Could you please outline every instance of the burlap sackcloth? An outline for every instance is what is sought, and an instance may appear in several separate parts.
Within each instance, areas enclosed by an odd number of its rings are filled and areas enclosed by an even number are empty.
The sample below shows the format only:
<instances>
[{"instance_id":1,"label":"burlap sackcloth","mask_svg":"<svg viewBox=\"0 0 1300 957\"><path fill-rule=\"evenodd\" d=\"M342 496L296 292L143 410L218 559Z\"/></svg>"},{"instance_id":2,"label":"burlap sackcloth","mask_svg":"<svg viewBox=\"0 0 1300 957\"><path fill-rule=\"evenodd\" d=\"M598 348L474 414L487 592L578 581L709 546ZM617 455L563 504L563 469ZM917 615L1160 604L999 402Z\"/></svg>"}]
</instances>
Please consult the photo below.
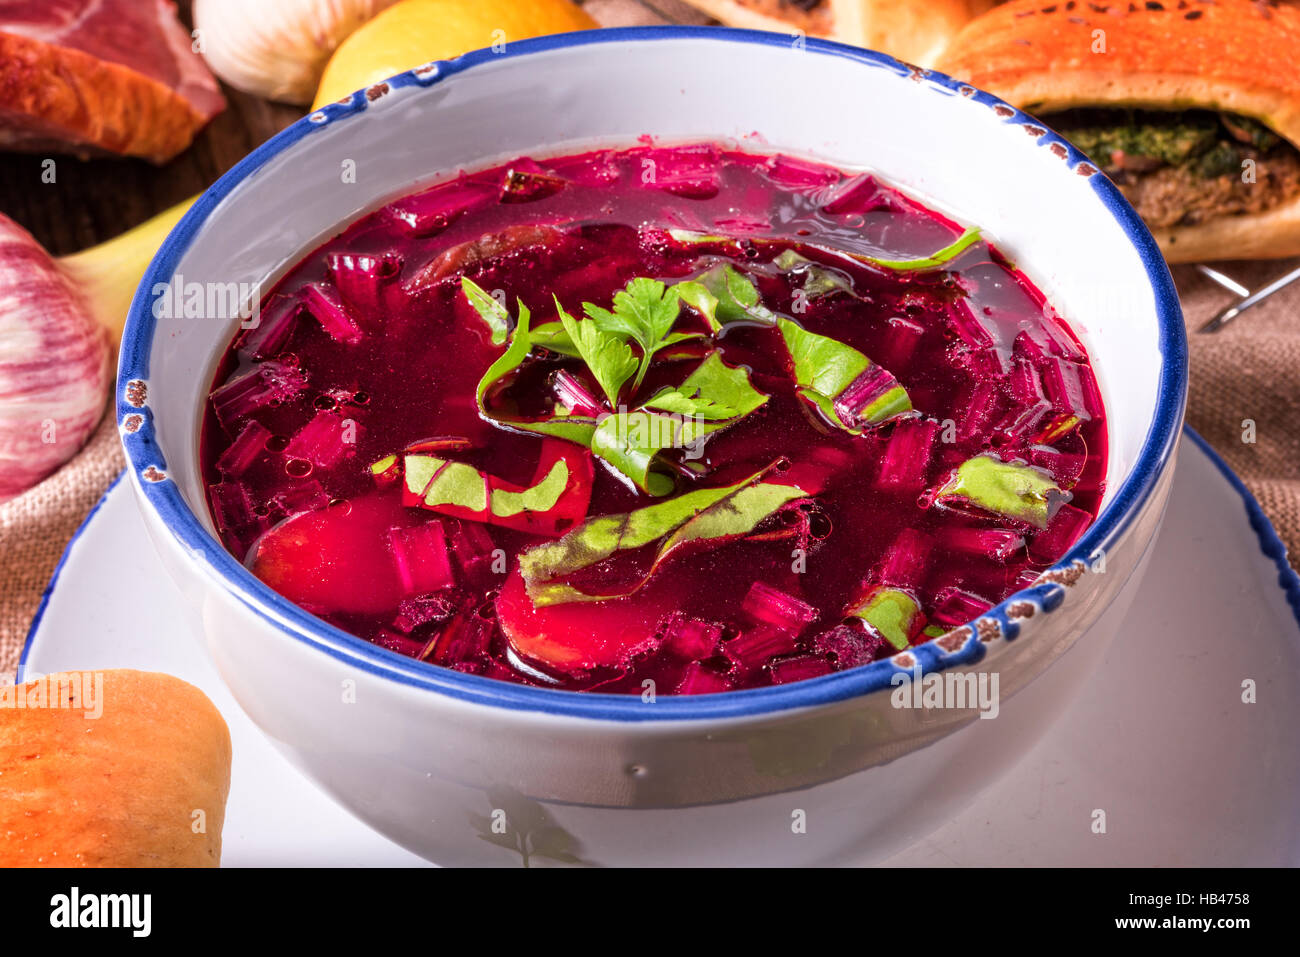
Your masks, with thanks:
<instances>
[{"instance_id":1,"label":"burlap sackcloth","mask_svg":"<svg viewBox=\"0 0 1300 957\"><path fill-rule=\"evenodd\" d=\"M1300 282L1253 309L1217 334L1205 336L1194 331L1204 320L1234 299L1232 295L1188 267L1175 271L1187 318L1191 348L1191 395L1188 422L1218 450L1256 496L1290 550L1293 566L1300 555L1300 319ZM123 466L117 430L110 411L87 446L59 472L30 491L0 507L0 674L12 674L31 620L67 541ZM1237 264L1226 271L1250 288L1258 288L1285 270L1285 263Z\"/></svg>"}]
</instances>

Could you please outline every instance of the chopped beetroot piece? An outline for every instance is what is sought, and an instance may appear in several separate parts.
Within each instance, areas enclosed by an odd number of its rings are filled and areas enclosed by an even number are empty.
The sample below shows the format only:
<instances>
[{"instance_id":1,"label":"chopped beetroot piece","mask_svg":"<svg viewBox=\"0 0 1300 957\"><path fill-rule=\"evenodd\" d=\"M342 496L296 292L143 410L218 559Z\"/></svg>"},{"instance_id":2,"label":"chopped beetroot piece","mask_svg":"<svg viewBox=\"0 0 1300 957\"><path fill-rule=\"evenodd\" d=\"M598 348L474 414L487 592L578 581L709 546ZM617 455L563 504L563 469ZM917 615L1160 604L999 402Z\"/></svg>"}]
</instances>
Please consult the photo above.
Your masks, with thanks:
<instances>
[{"instance_id":1,"label":"chopped beetroot piece","mask_svg":"<svg viewBox=\"0 0 1300 957\"><path fill-rule=\"evenodd\" d=\"M724 676L699 662L695 661L687 665L683 671L681 679L673 693L683 695L716 693L730 690L731 682Z\"/></svg>"},{"instance_id":2,"label":"chopped beetroot piece","mask_svg":"<svg viewBox=\"0 0 1300 957\"><path fill-rule=\"evenodd\" d=\"M769 232L772 228L769 220L753 216L731 216L718 218L714 222L714 227L717 232L730 235L741 234L753 234Z\"/></svg>"},{"instance_id":3,"label":"chopped beetroot piece","mask_svg":"<svg viewBox=\"0 0 1300 957\"><path fill-rule=\"evenodd\" d=\"M500 627L510 646L520 658L554 673L571 675L585 673L597 668L625 667L633 658L657 650L661 640L656 625L666 613L665 598L639 593L628 599L535 606L529 597L522 577L517 568L510 573L495 602Z\"/></svg>"},{"instance_id":4,"label":"chopped beetroot piece","mask_svg":"<svg viewBox=\"0 0 1300 957\"><path fill-rule=\"evenodd\" d=\"M1047 307L1043 310L1041 326L1042 333L1045 337L1047 346L1053 355L1075 362L1087 361L1087 356L1072 335L1064 326L1051 308Z\"/></svg>"},{"instance_id":5,"label":"chopped beetroot piece","mask_svg":"<svg viewBox=\"0 0 1300 957\"><path fill-rule=\"evenodd\" d=\"M1015 530L969 527L947 527L939 533L939 542L946 548L956 552L988 558L1001 562L1007 561L1025 545L1025 538Z\"/></svg>"},{"instance_id":6,"label":"chopped beetroot piece","mask_svg":"<svg viewBox=\"0 0 1300 957\"><path fill-rule=\"evenodd\" d=\"M875 660L881 650L887 647L888 642L879 632L865 628L858 624L841 624L813 638L812 647L821 654L827 656L839 671L860 666Z\"/></svg>"},{"instance_id":7,"label":"chopped beetroot piece","mask_svg":"<svg viewBox=\"0 0 1300 957\"><path fill-rule=\"evenodd\" d=\"M1052 405L1044 399L1027 406L1014 407L1006 413L993 425L991 430L995 440L1004 446L1019 447L1028 443L1043 421L1052 412Z\"/></svg>"},{"instance_id":8,"label":"chopped beetroot piece","mask_svg":"<svg viewBox=\"0 0 1300 957\"><path fill-rule=\"evenodd\" d=\"M262 363L252 370L228 381L213 392L210 398L216 415L223 424L229 427L261 408L278 406L296 397L306 387L307 375L297 368L269 361Z\"/></svg>"},{"instance_id":9,"label":"chopped beetroot piece","mask_svg":"<svg viewBox=\"0 0 1300 957\"><path fill-rule=\"evenodd\" d=\"M306 481L298 481L275 496L274 502L287 516L291 517L309 511L321 509L329 505L331 499L319 481L311 479Z\"/></svg>"},{"instance_id":10,"label":"chopped beetroot piece","mask_svg":"<svg viewBox=\"0 0 1300 957\"><path fill-rule=\"evenodd\" d=\"M946 586L936 594L934 611L929 618L946 628L956 627L968 623L986 612L992 607L991 603L978 596L954 586Z\"/></svg>"},{"instance_id":11,"label":"chopped beetroot piece","mask_svg":"<svg viewBox=\"0 0 1300 957\"><path fill-rule=\"evenodd\" d=\"M1012 370L1007 379L1008 392L1019 405L1028 406L1039 402L1045 397L1043 384L1035 367L1028 359L1017 356L1012 359Z\"/></svg>"},{"instance_id":12,"label":"chopped beetroot piece","mask_svg":"<svg viewBox=\"0 0 1300 957\"><path fill-rule=\"evenodd\" d=\"M397 221L408 235L423 237L433 236L443 231L467 211L489 205L496 199L497 190L489 184L473 184L465 182L456 190L436 189L400 199L385 208L385 213Z\"/></svg>"},{"instance_id":13,"label":"chopped beetroot piece","mask_svg":"<svg viewBox=\"0 0 1300 957\"><path fill-rule=\"evenodd\" d=\"M827 657L820 655L803 654L773 660L769 665L772 684L782 684L800 681L828 674L834 669Z\"/></svg>"},{"instance_id":14,"label":"chopped beetroot piece","mask_svg":"<svg viewBox=\"0 0 1300 957\"><path fill-rule=\"evenodd\" d=\"M450 666L460 663L467 663L483 657L487 654L495 626L493 621L480 615L476 610L466 608L449 620L438 634L428 644L421 657L436 664Z\"/></svg>"},{"instance_id":15,"label":"chopped beetroot piece","mask_svg":"<svg viewBox=\"0 0 1300 957\"><path fill-rule=\"evenodd\" d=\"M712 656L716 651L723 630L721 625L687 617L680 612L674 612L661 626L663 637L663 649L685 660L703 659Z\"/></svg>"},{"instance_id":16,"label":"chopped beetroot piece","mask_svg":"<svg viewBox=\"0 0 1300 957\"><path fill-rule=\"evenodd\" d=\"M388 621L406 592L393 562L375 559L388 549L389 529L402 522L406 514L398 503L368 494L318 511L308 512L278 524L259 539L249 569L266 584L291 601L335 613L379 615Z\"/></svg>"},{"instance_id":17,"label":"chopped beetroot piece","mask_svg":"<svg viewBox=\"0 0 1300 957\"><path fill-rule=\"evenodd\" d=\"M607 409L594 394L576 376L565 370L559 370L552 377L552 390L558 404L569 410L573 414L579 416L596 417L606 413Z\"/></svg>"},{"instance_id":18,"label":"chopped beetroot piece","mask_svg":"<svg viewBox=\"0 0 1300 957\"><path fill-rule=\"evenodd\" d=\"M1040 339L1041 333L1037 335L1029 330L1018 332L1014 340L1013 351L1015 355L1024 357L1036 366L1041 367L1046 364L1052 354L1046 341Z\"/></svg>"},{"instance_id":19,"label":"chopped beetroot piece","mask_svg":"<svg viewBox=\"0 0 1300 957\"><path fill-rule=\"evenodd\" d=\"M427 646L427 640L421 637L413 637L386 629L381 629L372 640L381 647L391 650L410 657L418 658Z\"/></svg>"},{"instance_id":20,"label":"chopped beetroot piece","mask_svg":"<svg viewBox=\"0 0 1300 957\"><path fill-rule=\"evenodd\" d=\"M388 537L398 575L404 590L409 594L420 594L437 591L455 585L456 577L445 531L442 522L435 519L418 526L391 528Z\"/></svg>"},{"instance_id":21,"label":"chopped beetroot piece","mask_svg":"<svg viewBox=\"0 0 1300 957\"><path fill-rule=\"evenodd\" d=\"M864 173L843 182L829 191L822 204L822 210L829 215L855 214L863 214L883 207L889 203L882 188L871 175Z\"/></svg>"},{"instance_id":22,"label":"chopped beetroot piece","mask_svg":"<svg viewBox=\"0 0 1300 957\"><path fill-rule=\"evenodd\" d=\"M333 253L327 259L328 268L347 316L358 315L371 322L380 320L402 301L403 295L397 282L402 266L401 257L391 253L380 256L345 253Z\"/></svg>"},{"instance_id":23,"label":"chopped beetroot piece","mask_svg":"<svg viewBox=\"0 0 1300 957\"><path fill-rule=\"evenodd\" d=\"M1056 410L1090 420L1098 417L1102 411L1095 378L1090 369L1062 358L1052 357L1046 361L1043 374L1043 382L1047 396Z\"/></svg>"},{"instance_id":24,"label":"chopped beetroot piece","mask_svg":"<svg viewBox=\"0 0 1300 957\"><path fill-rule=\"evenodd\" d=\"M995 344L993 335L983 321L973 312L969 303L964 299L950 305L947 310L948 323L972 352L984 352L992 349Z\"/></svg>"},{"instance_id":25,"label":"chopped beetroot piece","mask_svg":"<svg viewBox=\"0 0 1300 957\"><path fill-rule=\"evenodd\" d=\"M978 381L973 385L962 406L965 411L956 434L959 439L966 440L987 432L990 422L1000 414L1001 408L1000 390L994 382L986 379Z\"/></svg>"},{"instance_id":26,"label":"chopped beetroot piece","mask_svg":"<svg viewBox=\"0 0 1300 957\"><path fill-rule=\"evenodd\" d=\"M1086 464L1086 453L1082 452L1065 451L1047 446L1035 445L1026 449L1025 458L1030 464L1047 472L1064 489L1072 488L1077 482Z\"/></svg>"},{"instance_id":27,"label":"chopped beetroot piece","mask_svg":"<svg viewBox=\"0 0 1300 957\"><path fill-rule=\"evenodd\" d=\"M1029 556L1036 562L1046 564L1053 563L1063 556L1086 529L1093 519L1088 512L1067 504L1062 504L1051 518L1046 529L1034 537L1029 546Z\"/></svg>"},{"instance_id":28,"label":"chopped beetroot piece","mask_svg":"<svg viewBox=\"0 0 1300 957\"><path fill-rule=\"evenodd\" d=\"M259 310L256 325L245 332L239 351L244 354L258 360L270 358L282 352L288 344L296 327L301 311L301 302L295 297L276 293L267 305Z\"/></svg>"},{"instance_id":29,"label":"chopped beetroot piece","mask_svg":"<svg viewBox=\"0 0 1300 957\"><path fill-rule=\"evenodd\" d=\"M465 436L433 436L409 443L404 449L405 453L423 454L423 453L464 451L472 447L472 442Z\"/></svg>"},{"instance_id":30,"label":"chopped beetroot piece","mask_svg":"<svg viewBox=\"0 0 1300 957\"><path fill-rule=\"evenodd\" d=\"M605 151L576 158L570 157L548 160L551 171L575 184L591 187L607 186L620 180L621 172L617 154L613 151Z\"/></svg>"},{"instance_id":31,"label":"chopped beetroot piece","mask_svg":"<svg viewBox=\"0 0 1300 957\"><path fill-rule=\"evenodd\" d=\"M354 452L361 426L353 420L344 418L332 412L324 411L318 413L291 438L284 451L287 457L303 459L318 467L329 468Z\"/></svg>"},{"instance_id":32,"label":"chopped beetroot piece","mask_svg":"<svg viewBox=\"0 0 1300 957\"><path fill-rule=\"evenodd\" d=\"M337 341L352 344L361 340L362 330L346 308L338 292L332 287L317 283L308 283L301 288L300 295L305 309L321 326L328 335Z\"/></svg>"},{"instance_id":33,"label":"chopped beetroot piece","mask_svg":"<svg viewBox=\"0 0 1300 957\"><path fill-rule=\"evenodd\" d=\"M266 444L272 433L257 420L249 420L239 435L217 460L216 467L226 476L237 477L245 473L265 452Z\"/></svg>"},{"instance_id":34,"label":"chopped beetroot piece","mask_svg":"<svg viewBox=\"0 0 1300 957\"><path fill-rule=\"evenodd\" d=\"M910 397L895 377L882 366L872 363L836 396L833 405L836 414L845 425L852 429L859 429L878 424L912 410Z\"/></svg>"},{"instance_id":35,"label":"chopped beetroot piece","mask_svg":"<svg viewBox=\"0 0 1300 957\"><path fill-rule=\"evenodd\" d=\"M909 363L925 331L925 327L918 323L904 317L893 317L888 320L888 330L885 340L884 352L880 357L883 362L894 368L903 368Z\"/></svg>"},{"instance_id":36,"label":"chopped beetroot piece","mask_svg":"<svg viewBox=\"0 0 1300 957\"><path fill-rule=\"evenodd\" d=\"M1037 445L1053 445L1079 428L1083 420L1078 416L1072 413L1057 413L1044 419L1037 432L1030 441Z\"/></svg>"},{"instance_id":37,"label":"chopped beetroot piece","mask_svg":"<svg viewBox=\"0 0 1300 957\"><path fill-rule=\"evenodd\" d=\"M1012 587L1013 591L1017 591L1029 588L1036 585L1042 572L1034 569L1027 569L1018 575L1014 582Z\"/></svg>"},{"instance_id":38,"label":"chopped beetroot piece","mask_svg":"<svg viewBox=\"0 0 1300 957\"><path fill-rule=\"evenodd\" d=\"M500 193L500 201L507 204L516 203L525 203L543 199L556 194L566 186L567 182L564 178L547 172L530 159L514 164L504 175Z\"/></svg>"},{"instance_id":39,"label":"chopped beetroot piece","mask_svg":"<svg viewBox=\"0 0 1300 957\"><path fill-rule=\"evenodd\" d=\"M877 487L893 490L919 490L924 487L932 448L940 424L930 419L913 418L897 423L884 452L877 478Z\"/></svg>"},{"instance_id":40,"label":"chopped beetroot piece","mask_svg":"<svg viewBox=\"0 0 1300 957\"><path fill-rule=\"evenodd\" d=\"M456 610L457 605L449 593L432 593L401 600L398 613L393 625L404 634L409 634L418 628L429 623L446 621Z\"/></svg>"},{"instance_id":41,"label":"chopped beetroot piece","mask_svg":"<svg viewBox=\"0 0 1300 957\"><path fill-rule=\"evenodd\" d=\"M492 568L496 546L489 532L481 523L467 521L459 521L450 523L449 539L452 551L466 581L480 585L491 581L498 576Z\"/></svg>"},{"instance_id":42,"label":"chopped beetroot piece","mask_svg":"<svg viewBox=\"0 0 1300 957\"><path fill-rule=\"evenodd\" d=\"M259 525L260 520L253 510L253 504L246 488L242 484L225 482L210 486L209 493L214 521L219 530L240 534Z\"/></svg>"},{"instance_id":43,"label":"chopped beetroot piece","mask_svg":"<svg viewBox=\"0 0 1300 957\"><path fill-rule=\"evenodd\" d=\"M894 540L875 579L878 583L902 589L918 589L924 580L928 567L928 558L933 542L929 535L914 529L908 528L902 530Z\"/></svg>"},{"instance_id":44,"label":"chopped beetroot piece","mask_svg":"<svg viewBox=\"0 0 1300 957\"><path fill-rule=\"evenodd\" d=\"M721 158L718 149L711 145L648 150L643 154L641 180L646 186L663 190L679 196L695 199L707 199L717 195L719 188L719 169Z\"/></svg>"},{"instance_id":45,"label":"chopped beetroot piece","mask_svg":"<svg viewBox=\"0 0 1300 957\"><path fill-rule=\"evenodd\" d=\"M784 155L775 155L768 164L767 173L768 178L782 188L792 191L805 191L830 187L839 181L841 176L838 171L816 163Z\"/></svg>"},{"instance_id":46,"label":"chopped beetroot piece","mask_svg":"<svg viewBox=\"0 0 1300 957\"><path fill-rule=\"evenodd\" d=\"M968 372L977 381L998 378L1006 372L1006 363L997 349L990 347L974 347L963 344L959 344L950 351L950 356L954 364Z\"/></svg>"},{"instance_id":47,"label":"chopped beetroot piece","mask_svg":"<svg viewBox=\"0 0 1300 957\"><path fill-rule=\"evenodd\" d=\"M746 674L760 668L774 657L795 651L797 634L764 622L750 627L737 636L722 642L721 647L722 653L733 665L740 674Z\"/></svg>"},{"instance_id":48,"label":"chopped beetroot piece","mask_svg":"<svg viewBox=\"0 0 1300 957\"><path fill-rule=\"evenodd\" d=\"M742 610L756 622L763 623L792 636L797 636L809 622L817 617L817 610L812 606L792 596L761 581L754 581L742 603Z\"/></svg>"}]
</instances>

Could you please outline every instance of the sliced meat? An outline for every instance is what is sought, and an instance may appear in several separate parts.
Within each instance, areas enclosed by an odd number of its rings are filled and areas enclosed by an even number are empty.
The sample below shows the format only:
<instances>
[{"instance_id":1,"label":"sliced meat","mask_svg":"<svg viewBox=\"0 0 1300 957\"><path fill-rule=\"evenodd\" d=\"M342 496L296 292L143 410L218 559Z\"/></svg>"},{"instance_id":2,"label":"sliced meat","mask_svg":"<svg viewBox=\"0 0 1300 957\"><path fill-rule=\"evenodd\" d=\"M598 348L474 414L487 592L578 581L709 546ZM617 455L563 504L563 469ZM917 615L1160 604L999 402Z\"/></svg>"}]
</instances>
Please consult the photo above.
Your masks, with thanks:
<instances>
[{"instance_id":1,"label":"sliced meat","mask_svg":"<svg viewBox=\"0 0 1300 957\"><path fill-rule=\"evenodd\" d=\"M68 151L80 154L116 153L165 162L188 146L196 132L226 105L217 83L191 46L190 36L177 19L174 5L166 0L0 0L0 148Z\"/></svg>"},{"instance_id":2,"label":"sliced meat","mask_svg":"<svg viewBox=\"0 0 1300 957\"><path fill-rule=\"evenodd\" d=\"M1206 178L1194 165L1168 166L1128 177L1128 182L1119 184L1121 190L1150 227L1165 228L1180 225L1192 225L1220 216L1258 213L1281 206L1300 194L1300 153L1290 148L1274 150L1264 157L1256 157L1255 183L1243 183L1241 172ZM1252 151L1246 149L1242 154L1248 157Z\"/></svg>"}]
</instances>

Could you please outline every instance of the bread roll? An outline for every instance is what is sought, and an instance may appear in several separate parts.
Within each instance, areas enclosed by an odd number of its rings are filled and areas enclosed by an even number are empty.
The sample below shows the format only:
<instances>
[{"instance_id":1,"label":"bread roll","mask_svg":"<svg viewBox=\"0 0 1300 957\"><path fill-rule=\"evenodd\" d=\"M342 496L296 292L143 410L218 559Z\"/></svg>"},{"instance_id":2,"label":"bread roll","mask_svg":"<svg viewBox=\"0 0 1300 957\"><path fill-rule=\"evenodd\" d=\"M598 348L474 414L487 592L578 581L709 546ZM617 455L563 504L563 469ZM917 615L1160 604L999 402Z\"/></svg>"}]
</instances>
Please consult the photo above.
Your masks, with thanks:
<instances>
[{"instance_id":1,"label":"bread roll","mask_svg":"<svg viewBox=\"0 0 1300 957\"><path fill-rule=\"evenodd\" d=\"M1237 114L1259 121L1294 146L1300 145L1300 6L1252 0L1162 0L1158 2L1029 2L1014 0L974 20L961 31L938 62L938 68L1042 117L1050 125L1059 110L1124 107L1174 112L1200 109ZM1170 262L1225 258L1285 257L1300 254L1300 195L1259 211L1210 216L1192 224L1154 225L1153 232Z\"/></svg>"},{"instance_id":2,"label":"bread roll","mask_svg":"<svg viewBox=\"0 0 1300 957\"><path fill-rule=\"evenodd\" d=\"M68 867L216 867L220 862L222 830L230 780L231 744L228 729L219 712L200 690L170 675L127 670L59 673L22 685L0 689L0 865Z\"/></svg>"},{"instance_id":3,"label":"bread roll","mask_svg":"<svg viewBox=\"0 0 1300 957\"><path fill-rule=\"evenodd\" d=\"M731 26L789 33L800 31L806 35L827 38L880 51L921 66L931 66L948 41L967 21L993 6L996 0L688 0L691 4Z\"/></svg>"}]
</instances>

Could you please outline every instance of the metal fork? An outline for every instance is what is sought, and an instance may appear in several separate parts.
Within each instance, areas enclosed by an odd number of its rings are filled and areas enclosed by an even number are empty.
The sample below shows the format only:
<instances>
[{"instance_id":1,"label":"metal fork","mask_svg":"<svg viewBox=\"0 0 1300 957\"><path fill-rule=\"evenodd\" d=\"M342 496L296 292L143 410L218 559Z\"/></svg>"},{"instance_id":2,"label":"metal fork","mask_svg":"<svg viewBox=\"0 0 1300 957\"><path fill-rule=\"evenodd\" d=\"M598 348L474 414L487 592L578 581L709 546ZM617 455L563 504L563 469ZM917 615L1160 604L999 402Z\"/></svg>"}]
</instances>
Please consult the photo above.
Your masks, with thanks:
<instances>
[{"instance_id":1,"label":"metal fork","mask_svg":"<svg viewBox=\"0 0 1300 957\"><path fill-rule=\"evenodd\" d=\"M1208 278L1241 297L1238 301L1222 310L1199 328L1200 333L1212 333L1217 332L1243 312L1271 296L1292 283L1300 279L1300 265L1258 290L1253 292L1223 273L1203 264L1198 264L1194 267Z\"/></svg>"}]
</instances>

